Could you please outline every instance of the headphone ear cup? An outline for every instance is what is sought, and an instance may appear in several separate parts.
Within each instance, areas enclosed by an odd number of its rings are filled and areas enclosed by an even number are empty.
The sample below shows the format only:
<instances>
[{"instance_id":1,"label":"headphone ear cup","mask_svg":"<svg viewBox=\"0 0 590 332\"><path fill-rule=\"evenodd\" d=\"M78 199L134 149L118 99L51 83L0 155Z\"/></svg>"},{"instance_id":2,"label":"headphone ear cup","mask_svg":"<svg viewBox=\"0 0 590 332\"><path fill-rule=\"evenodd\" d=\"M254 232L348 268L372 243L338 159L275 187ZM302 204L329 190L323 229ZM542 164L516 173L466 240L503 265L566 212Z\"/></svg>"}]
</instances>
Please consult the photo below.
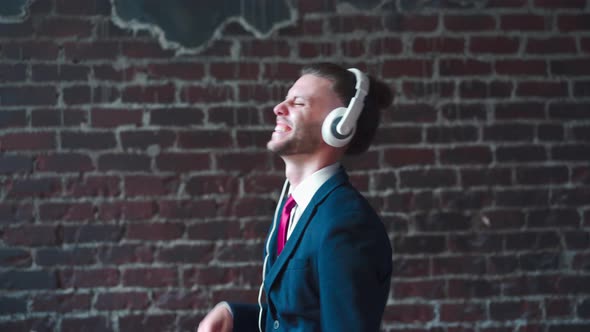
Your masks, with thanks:
<instances>
[{"instance_id":1,"label":"headphone ear cup","mask_svg":"<svg viewBox=\"0 0 590 332\"><path fill-rule=\"evenodd\" d=\"M331 111L326 117L322 125L322 137L325 142L329 145L335 147L342 147L350 142L354 134L356 128L354 127L351 132L346 135L342 135L338 133L336 128L338 124L342 119L347 110L347 107L340 107Z\"/></svg>"}]
</instances>

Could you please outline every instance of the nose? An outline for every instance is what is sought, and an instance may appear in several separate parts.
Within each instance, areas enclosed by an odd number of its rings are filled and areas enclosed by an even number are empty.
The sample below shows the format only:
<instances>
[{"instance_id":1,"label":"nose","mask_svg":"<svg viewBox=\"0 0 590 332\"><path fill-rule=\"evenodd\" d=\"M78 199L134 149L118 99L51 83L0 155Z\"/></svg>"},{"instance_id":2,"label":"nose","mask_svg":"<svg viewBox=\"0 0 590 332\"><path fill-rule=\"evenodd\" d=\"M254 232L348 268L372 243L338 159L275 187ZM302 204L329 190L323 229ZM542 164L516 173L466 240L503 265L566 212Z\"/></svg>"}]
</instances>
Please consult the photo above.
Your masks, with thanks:
<instances>
[{"instance_id":1,"label":"nose","mask_svg":"<svg viewBox=\"0 0 590 332\"><path fill-rule=\"evenodd\" d=\"M273 113L274 111L275 115L286 115L288 112L286 105L286 102L288 101L284 101L277 104L273 109Z\"/></svg>"}]
</instances>

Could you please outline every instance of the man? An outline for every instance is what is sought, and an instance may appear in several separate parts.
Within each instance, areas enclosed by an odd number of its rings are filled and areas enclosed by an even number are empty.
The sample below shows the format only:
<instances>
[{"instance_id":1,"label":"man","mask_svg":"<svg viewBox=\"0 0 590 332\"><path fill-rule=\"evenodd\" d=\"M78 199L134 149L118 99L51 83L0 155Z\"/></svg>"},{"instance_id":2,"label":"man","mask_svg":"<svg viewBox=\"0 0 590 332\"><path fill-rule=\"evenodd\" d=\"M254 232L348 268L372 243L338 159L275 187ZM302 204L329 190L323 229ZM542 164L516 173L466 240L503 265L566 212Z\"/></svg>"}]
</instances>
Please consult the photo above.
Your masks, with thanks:
<instances>
[{"instance_id":1,"label":"man","mask_svg":"<svg viewBox=\"0 0 590 332\"><path fill-rule=\"evenodd\" d=\"M375 212L357 190L352 187L340 162L345 154L358 154L366 151L375 133L379 119L379 110L392 104L392 94L386 85L353 69L348 70L333 64L322 63L304 68L301 76L290 89L286 98L274 108L276 124L267 148L281 157L285 164L287 181L282 196L290 196L286 203L281 201L266 243L261 294L264 289L265 301L255 304L220 303L200 323L198 332L255 331L375 331L379 329L390 286L391 270L391 247L384 226ZM352 131L337 126L352 121Z\"/></svg>"}]
</instances>

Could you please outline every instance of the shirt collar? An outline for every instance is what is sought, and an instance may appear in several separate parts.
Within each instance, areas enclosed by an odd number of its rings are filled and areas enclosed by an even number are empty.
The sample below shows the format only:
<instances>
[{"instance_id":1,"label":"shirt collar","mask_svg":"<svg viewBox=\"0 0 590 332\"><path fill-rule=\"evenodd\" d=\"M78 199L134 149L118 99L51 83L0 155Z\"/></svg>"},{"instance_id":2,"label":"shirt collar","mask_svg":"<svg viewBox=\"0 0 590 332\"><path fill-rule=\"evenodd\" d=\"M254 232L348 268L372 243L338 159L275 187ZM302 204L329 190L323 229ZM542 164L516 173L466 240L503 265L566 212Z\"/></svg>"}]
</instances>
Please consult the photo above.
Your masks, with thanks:
<instances>
[{"instance_id":1,"label":"shirt collar","mask_svg":"<svg viewBox=\"0 0 590 332\"><path fill-rule=\"evenodd\" d=\"M307 206L315 194L324 183L335 174L337 173L340 166L340 162L336 162L317 171L302 181L296 188L292 188L291 194L295 200L297 204L297 209L302 212Z\"/></svg>"}]
</instances>

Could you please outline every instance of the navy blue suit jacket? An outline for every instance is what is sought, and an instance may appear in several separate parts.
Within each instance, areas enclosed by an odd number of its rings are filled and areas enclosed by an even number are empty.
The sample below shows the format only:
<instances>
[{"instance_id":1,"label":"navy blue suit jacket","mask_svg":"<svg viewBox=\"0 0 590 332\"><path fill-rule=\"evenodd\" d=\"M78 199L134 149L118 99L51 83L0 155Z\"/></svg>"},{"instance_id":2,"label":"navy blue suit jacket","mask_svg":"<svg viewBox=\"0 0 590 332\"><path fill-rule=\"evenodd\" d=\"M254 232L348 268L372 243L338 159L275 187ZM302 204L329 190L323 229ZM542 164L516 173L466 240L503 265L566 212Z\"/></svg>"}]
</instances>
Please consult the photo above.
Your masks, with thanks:
<instances>
[{"instance_id":1,"label":"navy blue suit jacket","mask_svg":"<svg viewBox=\"0 0 590 332\"><path fill-rule=\"evenodd\" d=\"M270 251L263 283L266 296L264 305L262 326L264 331L352 331L357 332L378 331L389 292L392 266L392 249L385 229L378 216L366 200L349 182L345 172L342 168L320 187L303 213L280 255L276 258L276 231L268 237ZM251 305L230 303L234 317L234 331L258 331L258 305Z\"/></svg>"}]
</instances>

